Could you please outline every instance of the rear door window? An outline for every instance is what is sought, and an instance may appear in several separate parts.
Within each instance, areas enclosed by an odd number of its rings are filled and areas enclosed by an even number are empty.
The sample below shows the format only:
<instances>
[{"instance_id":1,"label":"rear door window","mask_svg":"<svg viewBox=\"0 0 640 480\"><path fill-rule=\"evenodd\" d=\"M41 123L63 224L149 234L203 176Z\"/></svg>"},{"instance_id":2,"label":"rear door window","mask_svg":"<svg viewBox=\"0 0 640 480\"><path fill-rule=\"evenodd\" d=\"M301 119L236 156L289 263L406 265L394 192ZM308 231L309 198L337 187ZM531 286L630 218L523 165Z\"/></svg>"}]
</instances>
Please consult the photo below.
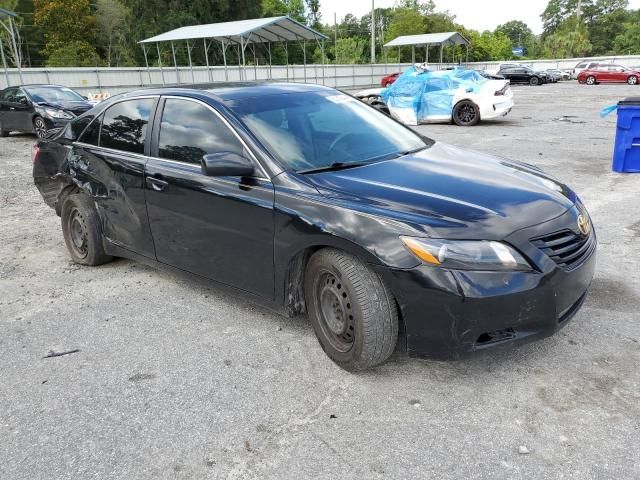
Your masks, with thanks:
<instances>
[{"instance_id":1,"label":"rear door window","mask_svg":"<svg viewBox=\"0 0 640 480\"><path fill-rule=\"evenodd\" d=\"M100 133L100 147L109 148L139 154L144 154L144 150L148 124L155 99L151 98L146 98L142 99L135 99L122 101L108 108L104 115L102 126Z\"/></svg>"},{"instance_id":2,"label":"rear door window","mask_svg":"<svg viewBox=\"0 0 640 480\"><path fill-rule=\"evenodd\" d=\"M579 68L583 69L587 67L588 64L586 63L582 63L578 64L575 68Z\"/></svg>"},{"instance_id":3,"label":"rear door window","mask_svg":"<svg viewBox=\"0 0 640 480\"><path fill-rule=\"evenodd\" d=\"M162 114L158 143L158 156L162 158L200 165L203 156L211 153L231 152L246 156L243 145L234 133L211 109L200 103L185 99L168 98L165 102Z\"/></svg>"}]
</instances>

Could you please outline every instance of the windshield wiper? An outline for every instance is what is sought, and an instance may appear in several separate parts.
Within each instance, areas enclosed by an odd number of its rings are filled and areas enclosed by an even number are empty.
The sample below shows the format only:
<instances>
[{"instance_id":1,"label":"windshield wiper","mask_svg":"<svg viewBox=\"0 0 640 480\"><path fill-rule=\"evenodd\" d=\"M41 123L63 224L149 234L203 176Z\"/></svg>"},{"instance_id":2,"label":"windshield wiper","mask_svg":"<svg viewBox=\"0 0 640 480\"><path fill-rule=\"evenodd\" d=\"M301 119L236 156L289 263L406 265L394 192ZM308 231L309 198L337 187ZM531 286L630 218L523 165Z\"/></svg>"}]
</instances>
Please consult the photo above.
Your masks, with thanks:
<instances>
[{"instance_id":1,"label":"windshield wiper","mask_svg":"<svg viewBox=\"0 0 640 480\"><path fill-rule=\"evenodd\" d=\"M426 145L412 150L401 151L370 158L364 161L344 162L334 162L328 165L307 169L297 171L297 173L305 174L310 173L315 173L331 171L336 171L363 166L382 161L392 159L394 159L406 156L428 148Z\"/></svg>"},{"instance_id":2,"label":"windshield wiper","mask_svg":"<svg viewBox=\"0 0 640 480\"><path fill-rule=\"evenodd\" d=\"M372 162L368 161L363 162L357 161L359 162L334 162L328 165L307 169L302 170L298 170L297 173L303 174L312 173L316 173L330 171L336 171L348 169L366 165Z\"/></svg>"}]
</instances>

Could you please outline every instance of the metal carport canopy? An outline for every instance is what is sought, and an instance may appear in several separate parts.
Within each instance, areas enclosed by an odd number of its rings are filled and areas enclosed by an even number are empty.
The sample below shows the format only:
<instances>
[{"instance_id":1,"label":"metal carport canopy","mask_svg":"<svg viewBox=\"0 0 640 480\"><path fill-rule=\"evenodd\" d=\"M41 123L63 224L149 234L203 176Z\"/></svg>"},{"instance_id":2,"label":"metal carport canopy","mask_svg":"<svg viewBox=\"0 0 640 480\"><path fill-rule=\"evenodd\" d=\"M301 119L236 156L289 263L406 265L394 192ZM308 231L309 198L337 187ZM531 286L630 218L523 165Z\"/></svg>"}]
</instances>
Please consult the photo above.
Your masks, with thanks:
<instances>
[{"instance_id":1,"label":"metal carport canopy","mask_svg":"<svg viewBox=\"0 0 640 480\"><path fill-rule=\"evenodd\" d=\"M6 31L10 38L10 41L15 63L19 73L21 83L24 83L21 66L21 54L18 45L18 32L15 26L15 19L19 16L14 12L0 7L0 27ZM4 50L4 46L1 37L0 39L0 56L5 74L7 85L9 87L9 78L7 61Z\"/></svg>"},{"instance_id":2,"label":"metal carport canopy","mask_svg":"<svg viewBox=\"0 0 640 480\"><path fill-rule=\"evenodd\" d=\"M422 34L416 35L400 36L385 44L384 47L393 47L410 45L413 46L448 45L469 45L470 43L467 39L457 32L447 32L443 33Z\"/></svg>"},{"instance_id":3,"label":"metal carport canopy","mask_svg":"<svg viewBox=\"0 0 640 480\"><path fill-rule=\"evenodd\" d=\"M189 26L179 28L141 41L138 43L156 43L160 42L212 38L240 43L242 38L243 43L260 43L328 39L325 35L306 26L287 16L244 20L210 24Z\"/></svg>"},{"instance_id":4,"label":"metal carport canopy","mask_svg":"<svg viewBox=\"0 0 640 480\"><path fill-rule=\"evenodd\" d=\"M440 63L443 63L443 49L445 45L465 45L467 50L467 61L468 59L469 48L470 42L458 32L446 32L442 33L438 33L411 35L397 37L384 45L385 48L390 47L398 47L399 56L400 58L400 47L405 46L412 46L412 61L415 62L415 46L426 47L425 62L428 62L428 55L429 47L434 46L440 46Z\"/></svg>"},{"instance_id":5,"label":"metal carport canopy","mask_svg":"<svg viewBox=\"0 0 640 480\"><path fill-rule=\"evenodd\" d=\"M242 66L241 76L246 80L246 68L245 51L248 45L252 45L254 60L254 70L256 66L256 45L266 45L269 58L269 66L271 66L271 43L284 43L287 73L289 79L288 58L288 42L301 42L303 47L305 83L306 81L306 53L305 42L312 39L320 44L323 61L323 79L324 77L324 40L329 37L287 16L274 17L242 20L236 21L182 27L138 42L142 44L146 65L149 70L146 48L146 44L155 43L158 57L158 62L162 73L161 55L159 44L163 42L170 42L177 76L178 70L174 46L174 42L186 40L192 79L195 82L191 57L190 40L202 40L204 44L207 67L209 67L208 56L208 41L217 41L221 43L225 72L225 79L228 80L226 52L229 45L235 44L238 48ZM271 68L269 68L269 78L271 78ZM211 72L208 68L211 80ZM257 79L257 71L254 78Z\"/></svg>"}]
</instances>

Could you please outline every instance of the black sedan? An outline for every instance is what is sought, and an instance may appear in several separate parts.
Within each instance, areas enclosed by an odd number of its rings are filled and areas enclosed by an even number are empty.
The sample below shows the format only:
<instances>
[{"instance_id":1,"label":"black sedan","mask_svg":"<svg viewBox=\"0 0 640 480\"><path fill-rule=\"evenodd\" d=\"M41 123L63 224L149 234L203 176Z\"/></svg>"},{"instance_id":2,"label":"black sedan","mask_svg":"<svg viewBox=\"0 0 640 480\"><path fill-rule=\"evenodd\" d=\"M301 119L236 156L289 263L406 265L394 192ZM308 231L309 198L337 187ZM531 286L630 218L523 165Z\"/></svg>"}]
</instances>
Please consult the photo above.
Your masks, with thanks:
<instances>
[{"instance_id":1,"label":"black sedan","mask_svg":"<svg viewBox=\"0 0 640 480\"><path fill-rule=\"evenodd\" d=\"M497 75L501 76L509 80L513 84L519 84L540 85L551 82L549 75L544 72L537 72L526 66L503 65L497 73Z\"/></svg>"},{"instance_id":2,"label":"black sedan","mask_svg":"<svg viewBox=\"0 0 640 480\"><path fill-rule=\"evenodd\" d=\"M307 312L323 350L341 367L352 370L370 367L386 360L398 345L413 355L451 358L543 338L561 329L580 308L594 273L596 238L585 207L570 188L534 167L464 150L425 138L353 97L327 87L292 84L226 84L214 86L141 90L113 98L71 122L62 132L34 147L34 180L45 201L61 216L63 235L73 261L86 265L100 265L120 256L214 281L245 293L292 316Z\"/></svg>"},{"instance_id":3,"label":"black sedan","mask_svg":"<svg viewBox=\"0 0 640 480\"><path fill-rule=\"evenodd\" d=\"M63 127L71 120L94 107L84 97L67 87L55 85L34 85L10 87L0 91L0 137L6 137L11 131L34 133L40 138L45 138L49 130Z\"/></svg>"}]
</instances>

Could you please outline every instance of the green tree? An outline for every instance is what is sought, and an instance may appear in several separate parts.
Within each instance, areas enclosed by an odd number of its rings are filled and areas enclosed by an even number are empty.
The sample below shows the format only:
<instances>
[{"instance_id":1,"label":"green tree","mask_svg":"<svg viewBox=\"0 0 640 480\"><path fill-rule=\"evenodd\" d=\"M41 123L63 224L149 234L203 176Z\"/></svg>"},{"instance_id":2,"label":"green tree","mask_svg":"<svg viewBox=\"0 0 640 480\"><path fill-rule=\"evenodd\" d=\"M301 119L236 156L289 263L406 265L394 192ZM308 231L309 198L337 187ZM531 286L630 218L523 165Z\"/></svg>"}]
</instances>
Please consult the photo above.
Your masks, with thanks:
<instances>
[{"instance_id":1,"label":"green tree","mask_svg":"<svg viewBox=\"0 0 640 480\"><path fill-rule=\"evenodd\" d=\"M576 18L571 18L563 23L559 29L554 33L545 37L544 44L545 55L550 58L567 58L584 56L589 54L592 49L592 45L589 40L587 28Z\"/></svg>"},{"instance_id":2,"label":"green tree","mask_svg":"<svg viewBox=\"0 0 640 480\"><path fill-rule=\"evenodd\" d=\"M47 65L64 66L75 66L80 62L84 65L90 64L95 65L100 60L94 47L96 24L95 16L91 15L89 0L35 0L35 23L41 27L44 35L45 45L43 52L47 58Z\"/></svg>"},{"instance_id":3,"label":"green tree","mask_svg":"<svg viewBox=\"0 0 640 480\"><path fill-rule=\"evenodd\" d=\"M104 57L108 66L119 65L121 60L129 58L129 52L127 47L125 34L127 25L130 20L130 11L118 0L96 0L96 16L98 32L98 39L104 53Z\"/></svg>"},{"instance_id":4,"label":"green tree","mask_svg":"<svg viewBox=\"0 0 640 480\"><path fill-rule=\"evenodd\" d=\"M339 38L335 47L335 53L340 64L355 64L361 62L364 54L365 44L359 37L350 37L348 38Z\"/></svg>"},{"instance_id":5,"label":"green tree","mask_svg":"<svg viewBox=\"0 0 640 480\"><path fill-rule=\"evenodd\" d=\"M622 32L615 37L614 42L614 52L617 54L629 55L628 54L640 54L640 10L629 13L628 22L624 24Z\"/></svg>"}]
</instances>

